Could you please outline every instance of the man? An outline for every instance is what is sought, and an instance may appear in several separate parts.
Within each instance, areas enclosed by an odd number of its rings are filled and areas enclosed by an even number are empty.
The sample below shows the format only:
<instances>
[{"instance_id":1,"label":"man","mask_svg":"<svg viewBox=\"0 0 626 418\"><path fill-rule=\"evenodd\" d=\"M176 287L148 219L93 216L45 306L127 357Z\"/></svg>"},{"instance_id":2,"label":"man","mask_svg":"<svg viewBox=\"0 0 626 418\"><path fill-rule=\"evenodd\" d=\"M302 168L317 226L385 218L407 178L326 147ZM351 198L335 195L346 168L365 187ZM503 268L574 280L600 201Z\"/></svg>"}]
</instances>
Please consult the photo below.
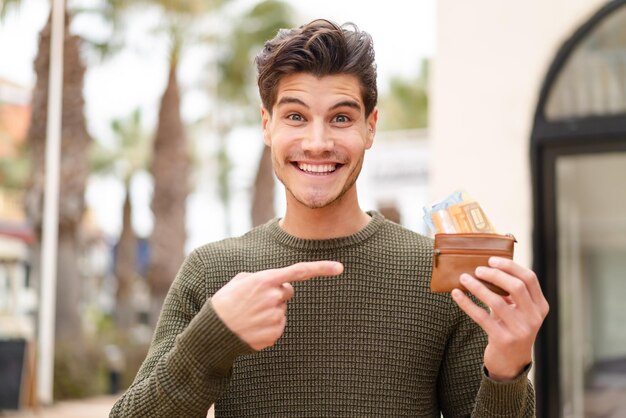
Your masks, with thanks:
<instances>
[{"instance_id":1,"label":"man","mask_svg":"<svg viewBox=\"0 0 626 418\"><path fill-rule=\"evenodd\" d=\"M508 260L492 258L489 267L478 268L475 275L510 292L507 298L494 294L470 274L463 277L463 285L492 310L489 314L458 289L448 296L429 291L433 241L385 220L379 213L360 210L355 183L362 165L365 151L372 146L376 129L376 75L371 37L353 27L340 27L321 19L297 29L280 31L256 58L264 139L271 150L275 172L286 188L287 208L283 218L258 227L243 236L203 246L187 257L168 294L149 353L132 386L112 409L111 416L203 417L214 402L217 417L392 417L405 416L428 417L534 417L534 391L527 378L533 342L548 308L534 273Z\"/></svg>"}]
</instances>

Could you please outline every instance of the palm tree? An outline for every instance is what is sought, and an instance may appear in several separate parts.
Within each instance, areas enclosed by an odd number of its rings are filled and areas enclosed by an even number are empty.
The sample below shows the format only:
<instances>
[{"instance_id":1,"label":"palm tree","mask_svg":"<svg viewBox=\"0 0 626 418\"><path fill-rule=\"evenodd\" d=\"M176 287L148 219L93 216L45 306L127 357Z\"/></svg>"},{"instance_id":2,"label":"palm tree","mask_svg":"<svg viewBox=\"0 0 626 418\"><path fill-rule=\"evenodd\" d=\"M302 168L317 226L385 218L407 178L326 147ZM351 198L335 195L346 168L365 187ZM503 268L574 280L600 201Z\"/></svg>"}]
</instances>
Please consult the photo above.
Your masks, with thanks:
<instances>
[{"instance_id":1,"label":"palm tree","mask_svg":"<svg viewBox=\"0 0 626 418\"><path fill-rule=\"evenodd\" d=\"M132 212L132 202L130 192L131 181L136 174L147 168L150 151L150 139L143 131L141 113L138 108L126 119L116 119L111 124L111 128L117 139L114 149L107 149L97 143L92 147L91 164L92 172L103 173L111 173L120 178L124 186L125 194L122 215L122 229L117 244L115 274L117 282L115 320L119 329L128 330L134 325L134 314L135 308L132 303L133 287L138 274L136 270L137 252L137 237L134 231L131 218Z\"/></svg>"},{"instance_id":2,"label":"palm tree","mask_svg":"<svg viewBox=\"0 0 626 418\"><path fill-rule=\"evenodd\" d=\"M226 43L227 47L219 63L220 81L218 87L217 95L221 102L226 102L236 109L240 119L233 123L257 122L258 118L258 94L256 88L255 76L256 72L253 63L253 58L263 45L265 41L275 36L278 29L293 26L292 17L293 11L288 4L278 0L265 0L255 5L238 20L241 23L236 26ZM274 179L269 148L264 146L255 178L251 212L252 225L256 226L274 217Z\"/></svg>"},{"instance_id":3,"label":"palm tree","mask_svg":"<svg viewBox=\"0 0 626 418\"><path fill-rule=\"evenodd\" d=\"M83 87L85 68L81 56L81 46L89 42L69 32L72 16L66 9L65 13L61 139L61 159L57 278L56 338L69 338L76 342L82 336L80 308L81 281L80 266L80 226L85 207L84 194L89 169L88 160L88 149L91 139L87 131L84 110ZM26 143L30 154L30 171L26 185L25 206L26 214L38 237L33 247L32 255L34 275L38 277L41 248L41 234L43 215L44 169L51 33L51 13L39 36L39 44L34 66L37 79L32 98L32 115ZM85 8L80 11L95 12L110 22L114 22L119 8L118 0L107 0L94 8ZM22 7L22 0L4 0L0 5L0 19L5 18L8 9ZM103 55L112 50L112 43L95 45Z\"/></svg>"},{"instance_id":4,"label":"palm tree","mask_svg":"<svg viewBox=\"0 0 626 418\"><path fill-rule=\"evenodd\" d=\"M221 6L225 0L202 1L198 0L154 0L149 2L160 6L164 11L166 21L164 28L169 38L169 71L167 84L161 100L157 128L153 145L153 157L150 168L154 183L154 188L151 207L154 214L154 229L149 239L150 251L150 259L147 274L151 292L151 323L155 323L168 290L184 258L184 249L186 238L185 222L186 216L186 200L189 190L189 160L185 126L182 120L180 110L181 97L177 76L178 67L185 44L191 39L194 20L204 14Z\"/></svg>"},{"instance_id":5,"label":"palm tree","mask_svg":"<svg viewBox=\"0 0 626 418\"><path fill-rule=\"evenodd\" d=\"M69 32L71 17L66 11L65 24L62 125L61 138L61 157L57 284L56 337L63 339L80 340L82 336L81 319L79 311L81 291L81 278L79 266L80 254L80 225L85 208L84 191L89 170L87 154L90 140L84 116L84 100L82 95L85 67L81 60L80 51L81 39ZM32 98L32 117L27 139L30 151L31 171L28 183L25 202L27 215L39 238L41 232L43 208L45 150L51 31L50 17L40 34L38 53L34 63L37 79ZM33 262L36 272L41 248L38 238L33 249Z\"/></svg>"},{"instance_id":6,"label":"palm tree","mask_svg":"<svg viewBox=\"0 0 626 418\"><path fill-rule=\"evenodd\" d=\"M6 16L7 12L11 7L17 5L18 7L21 2L21 0L4 0L0 2L0 19L2 19Z\"/></svg>"},{"instance_id":7,"label":"palm tree","mask_svg":"<svg viewBox=\"0 0 626 418\"><path fill-rule=\"evenodd\" d=\"M397 76L391 79L389 93L380 99L379 107L384 118L381 118L380 124L380 128L384 130L405 129L417 129L426 127L428 119L428 95L427 91L428 81L428 60L423 60L421 70L417 77L408 79Z\"/></svg>"},{"instance_id":8,"label":"palm tree","mask_svg":"<svg viewBox=\"0 0 626 418\"><path fill-rule=\"evenodd\" d=\"M151 318L154 324L170 285L184 258L184 247L186 239L185 221L186 203L188 187L189 166L185 128L180 113L180 94L176 76L178 57L171 57L168 83L161 102L157 129L154 142L153 157L150 170L154 181L154 188L151 207L154 214L154 228L149 240L150 248L150 256L148 276L153 304Z\"/></svg>"},{"instance_id":9,"label":"palm tree","mask_svg":"<svg viewBox=\"0 0 626 418\"><path fill-rule=\"evenodd\" d=\"M262 224L275 217L275 213L274 198L275 194L274 190L274 174L270 148L264 144L255 178L251 209L251 218L253 226L257 226Z\"/></svg>"}]
</instances>

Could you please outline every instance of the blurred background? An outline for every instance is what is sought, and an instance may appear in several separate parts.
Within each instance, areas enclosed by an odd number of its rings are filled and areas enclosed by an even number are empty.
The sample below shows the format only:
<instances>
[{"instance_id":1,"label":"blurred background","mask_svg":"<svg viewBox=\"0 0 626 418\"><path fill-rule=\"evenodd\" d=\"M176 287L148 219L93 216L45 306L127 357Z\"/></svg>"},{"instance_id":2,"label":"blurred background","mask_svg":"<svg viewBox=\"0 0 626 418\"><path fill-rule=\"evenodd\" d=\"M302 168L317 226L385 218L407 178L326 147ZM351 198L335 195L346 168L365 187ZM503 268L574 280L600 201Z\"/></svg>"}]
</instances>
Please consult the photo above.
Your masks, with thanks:
<instances>
[{"instance_id":1,"label":"blurred background","mask_svg":"<svg viewBox=\"0 0 626 418\"><path fill-rule=\"evenodd\" d=\"M186 253L201 244L239 234L284 213L284 194L274 177L262 138L253 57L279 28L298 26L320 16L341 23L351 21L373 36L377 55L380 119L374 147L368 152L358 185L362 208L380 210L385 216L419 233L430 234L422 219L422 207L461 188L478 200L498 230L517 236L516 261L535 268L552 309L536 345L534 372L540 417L626 417L626 275L626 1L570 0L503 2L496 0L343 1L249 0L67 0L65 8L63 68L60 177L54 346L41 345L41 258L51 40L50 3L44 0L0 0L0 410L23 414L56 400L103 399L105 410L115 398L99 396L122 392L130 383L146 353L163 299ZM53 396L41 395L42 353L54 352Z\"/></svg>"}]
</instances>

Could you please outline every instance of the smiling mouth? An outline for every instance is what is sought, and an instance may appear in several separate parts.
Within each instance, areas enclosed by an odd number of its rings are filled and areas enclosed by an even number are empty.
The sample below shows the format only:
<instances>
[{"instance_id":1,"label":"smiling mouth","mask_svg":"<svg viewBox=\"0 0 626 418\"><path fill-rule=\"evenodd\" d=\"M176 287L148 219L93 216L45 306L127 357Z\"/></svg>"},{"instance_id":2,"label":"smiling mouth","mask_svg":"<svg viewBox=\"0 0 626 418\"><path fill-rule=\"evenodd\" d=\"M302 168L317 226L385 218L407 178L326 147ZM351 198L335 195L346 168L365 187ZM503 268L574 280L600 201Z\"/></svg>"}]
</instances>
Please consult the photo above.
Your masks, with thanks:
<instances>
[{"instance_id":1,"label":"smiling mouth","mask_svg":"<svg viewBox=\"0 0 626 418\"><path fill-rule=\"evenodd\" d=\"M336 163L314 164L305 163L297 162L291 163L301 171L309 174L322 175L327 175L332 173L342 166L342 164Z\"/></svg>"}]
</instances>

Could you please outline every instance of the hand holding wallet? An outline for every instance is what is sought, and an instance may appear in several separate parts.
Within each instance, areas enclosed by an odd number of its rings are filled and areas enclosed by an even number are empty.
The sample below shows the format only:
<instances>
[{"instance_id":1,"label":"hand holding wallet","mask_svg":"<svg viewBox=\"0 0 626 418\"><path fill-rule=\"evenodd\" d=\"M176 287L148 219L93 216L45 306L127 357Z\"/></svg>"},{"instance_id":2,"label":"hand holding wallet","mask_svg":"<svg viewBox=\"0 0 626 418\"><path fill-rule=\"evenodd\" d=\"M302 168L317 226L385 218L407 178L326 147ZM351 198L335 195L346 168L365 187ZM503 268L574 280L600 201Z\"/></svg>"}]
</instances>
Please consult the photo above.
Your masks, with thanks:
<instances>
[{"instance_id":1,"label":"hand holding wallet","mask_svg":"<svg viewBox=\"0 0 626 418\"><path fill-rule=\"evenodd\" d=\"M460 283L461 274L466 273L474 276L477 266L488 266L488 259L492 256L497 256L513 259L515 238L511 234L505 235L499 235L478 203L463 192L457 191L438 203L429 208L424 208L424 220L435 234L435 239L433 253L433 267L430 287L433 292L450 292L455 288L467 291ZM490 283L482 281L489 289L500 295L509 295L506 291Z\"/></svg>"},{"instance_id":2,"label":"hand holding wallet","mask_svg":"<svg viewBox=\"0 0 626 418\"><path fill-rule=\"evenodd\" d=\"M460 234L436 234L433 252L433 266L430 287L433 292L451 292L455 287L465 292L467 291L459 282L461 274L466 273L473 275L477 266L488 266L488 259L492 256L497 256L512 259L516 240L512 235L504 235L480 233L462 233ZM489 289L500 295L509 295L506 291L490 283L482 281Z\"/></svg>"}]
</instances>

